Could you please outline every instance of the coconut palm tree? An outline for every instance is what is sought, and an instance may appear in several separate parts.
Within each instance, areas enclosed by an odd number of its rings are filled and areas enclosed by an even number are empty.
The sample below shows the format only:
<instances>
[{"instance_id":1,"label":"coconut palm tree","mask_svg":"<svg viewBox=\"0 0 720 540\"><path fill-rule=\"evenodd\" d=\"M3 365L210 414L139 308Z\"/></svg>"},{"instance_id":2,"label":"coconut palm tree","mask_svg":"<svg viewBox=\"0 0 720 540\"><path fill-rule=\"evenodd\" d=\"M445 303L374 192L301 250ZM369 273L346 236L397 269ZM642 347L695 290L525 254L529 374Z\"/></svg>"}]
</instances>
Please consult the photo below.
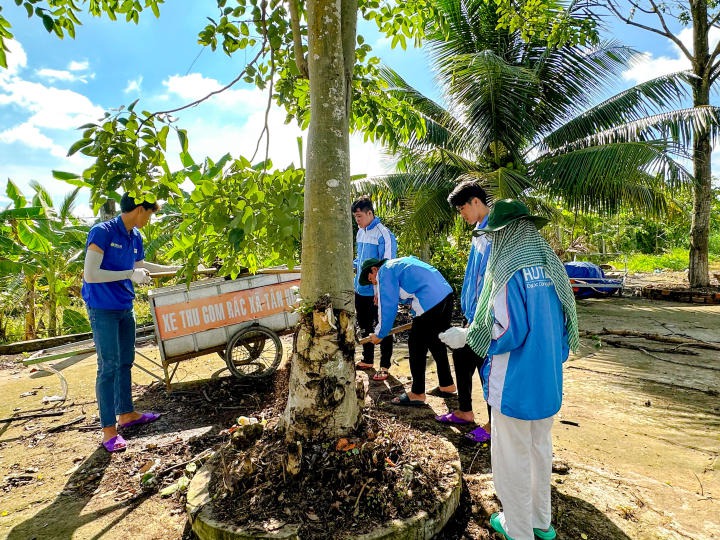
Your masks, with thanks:
<instances>
[{"instance_id":1,"label":"coconut palm tree","mask_svg":"<svg viewBox=\"0 0 720 540\"><path fill-rule=\"evenodd\" d=\"M551 48L542 42L524 42L519 34L498 29L494 3L486 0L436 0L444 19L436 31L428 31L429 57L444 94L446 108L419 93L389 67L382 74L392 93L407 102L425 122L426 130L394 149L398 158L397 174L355 182L357 192L374 192L378 198L406 209L403 221L420 238L427 238L449 228L453 215L445 199L452 187L461 180L474 179L486 187L493 198L522 197L533 206L545 207L546 213L556 204L578 211L612 213L622 206L653 214L662 213L668 205L667 190L689 184L692 175L677 161L684 156L693 123L716 124L715 109L668 111L688 97L684 74L659 77L597 103L609 93L636 54L618 43L607 42ZM571 15L580 18L593 16L571 6Z\"/></svg>"}]
</instances>

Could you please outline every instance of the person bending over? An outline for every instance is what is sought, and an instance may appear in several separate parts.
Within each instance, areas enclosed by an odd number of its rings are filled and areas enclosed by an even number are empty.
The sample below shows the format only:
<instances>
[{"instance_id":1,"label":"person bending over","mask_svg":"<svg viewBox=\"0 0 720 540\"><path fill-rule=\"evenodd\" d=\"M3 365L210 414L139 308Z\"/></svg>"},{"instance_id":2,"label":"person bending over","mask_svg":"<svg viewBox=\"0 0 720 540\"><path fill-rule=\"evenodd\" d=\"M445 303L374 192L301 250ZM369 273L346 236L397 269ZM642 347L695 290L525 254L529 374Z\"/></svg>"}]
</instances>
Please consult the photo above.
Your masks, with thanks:
<instances>
[{"instance_id":1,"label":"person bending over","mask_svg":"<svg viewBox=\"0 0 720 540\"><path fill-rule=\"evenodd\" d=\"M388 260L368 259L362 266L359 280L361 284L374 284L378 292L378 310L379 322L370 338L373 343L378 343L389 334L395 319L400 302L411 304L412 323L408 341L409 362L412 379L411 390L393 399L392 404L407 406L419 406L425 403L425 380L426 360L428 349L436 361L440 392L452 393L456 390L448 360L447 349L437 335L450 327L453 307L453 297L452 288L438 270L423 261L411 256Z\"/></svg>"}]
</instances>

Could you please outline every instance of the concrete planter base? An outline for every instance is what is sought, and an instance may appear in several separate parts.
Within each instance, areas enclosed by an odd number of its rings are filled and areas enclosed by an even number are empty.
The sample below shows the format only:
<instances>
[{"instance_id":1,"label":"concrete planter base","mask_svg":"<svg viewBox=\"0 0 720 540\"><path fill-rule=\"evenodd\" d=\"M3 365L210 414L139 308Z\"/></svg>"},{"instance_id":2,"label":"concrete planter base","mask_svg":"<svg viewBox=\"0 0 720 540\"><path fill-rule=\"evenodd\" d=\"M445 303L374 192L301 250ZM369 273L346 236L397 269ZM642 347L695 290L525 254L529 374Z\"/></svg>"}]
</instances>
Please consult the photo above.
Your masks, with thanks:
<instances>
[{"instance_id":1,"label":"concrete planter base","mask_svg":"<svg viewBox=\"0 0 720 540\"><path fill-rule=\"evenodd\" d=\"M437 463L437 469L447 471L449 487L438 500L434 501L435 507L427 511L423 511L410 518L402 520L398 519L386 523L367 533L354 536L348 535L343 538L363 540L424 540L432 538L445 526L459 505L462 483L460 460L456 448L446 440L438 438L446 446L453 459ZM211 459L194 477L188 489L186 508L193 531L202 540L235 540L266 539L283 540L300 539L298 525L287 524L273 531L260 531L256 529L247 529L223 522L214 517L209 488L214 463Z\"/></svg>"}]
</instances>

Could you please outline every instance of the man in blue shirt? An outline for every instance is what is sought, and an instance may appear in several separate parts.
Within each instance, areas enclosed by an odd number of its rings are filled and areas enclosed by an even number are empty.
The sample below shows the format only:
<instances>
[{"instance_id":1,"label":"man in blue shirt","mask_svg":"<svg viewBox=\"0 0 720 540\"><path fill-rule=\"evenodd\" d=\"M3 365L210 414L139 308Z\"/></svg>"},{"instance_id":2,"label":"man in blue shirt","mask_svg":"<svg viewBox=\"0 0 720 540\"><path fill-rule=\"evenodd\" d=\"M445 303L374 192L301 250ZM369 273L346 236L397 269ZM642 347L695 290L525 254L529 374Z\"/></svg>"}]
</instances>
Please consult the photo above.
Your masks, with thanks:
<instances>
[{"instance_id":1,"label":"man in blue shirt","mask_svg":"<svg viewBox=\"0 0 720 540\"><path fill-rule=\"evenodd\" d=\"M473 320L478 298L482 289L484 275L490 251L490 242L487 235L479 230L486 225L489 211L486 191L474 181L467 181L457 185L448 198L449 204L454 207L468 224L475 226L464 278L461 295L461 309L464 317L468 324ZM481 367L485 359L478 357L468 345L452 351L458 391L458 409L449 413L436 416L436 420L442 423L463 424L471 424L475 422L472 406L472 379L476 370L480 373ZM472 442L484 442L490 439L490 409L488 404L488 422L465 435Z\"/></svg>"},{"instance_id":2,"label":"man in blue shirt","mask_svg":"<svg viewBox=\"0 0 720 540\"><path fill-rule=\"evenodd\" d=\"M352 205L351 210L358 227L356 238L356 245L357 255L354 261L356 275L355 280L355 304L357 321L364 337L371 334L378 319L378 310L375 301L375 292L372 285L360 285L359 276L362 265L367 259L391 259L397 257L397 243L394 235L374 214L374 209L370 197L364 196L356 200ZM393 336L387 336L380 343L380 369L373 376L374 380L381 381L388 378L393 348ZM375 344L368 342L363 345L363 360L355 366L360 369L373 369Z\"/></svg>"},{"instance_id":3,"label":"man in blue shirt","mask_svg":"<svg viewBox=\"0 0 720 540\"><path fill-rule=\"evenodd\" d=\"M440 391L450 393L456 390L450 368L446 348L437 335L450 327L453 307L453 295L451 287L437 269L414 257L403 257L389 260L368 259L362 266L359 278L360 285L374 284L378 292L378 324L370 338L376 344L390 334L400 302L410 304L413 318L408 341L409 362L412 379L411 391L392 399L393 404L407 406L417 406L425 404L425 375L427 351L431 352L437 366Z\"/></svg>"},{"instance_id":4,"label":"man in blue shirt","mask_svg":"<svg viewBox=\"0 0 720 540\"><path fill-rule=\"evenodd\" d=\"M109 452L123 451L126 447L126 442L116 429L153 422L159 418L161 414L152 412L140 413L134 410L131 392L131 373L135 352L135 319L133 310L134 290L133 283L146 284L151 281L150 272L175 271L181 267L152 264L145 261L143 242L139 230L149 222L151 215L159 209L159 204L142 201L138 203L126 193L121 198L121 215L113 219L93 225L88 235L84 268L82 295L87 307L97 353L98 368L96 379L96 392L103 435L102 445Z\"/></svg>"}]
</instances>

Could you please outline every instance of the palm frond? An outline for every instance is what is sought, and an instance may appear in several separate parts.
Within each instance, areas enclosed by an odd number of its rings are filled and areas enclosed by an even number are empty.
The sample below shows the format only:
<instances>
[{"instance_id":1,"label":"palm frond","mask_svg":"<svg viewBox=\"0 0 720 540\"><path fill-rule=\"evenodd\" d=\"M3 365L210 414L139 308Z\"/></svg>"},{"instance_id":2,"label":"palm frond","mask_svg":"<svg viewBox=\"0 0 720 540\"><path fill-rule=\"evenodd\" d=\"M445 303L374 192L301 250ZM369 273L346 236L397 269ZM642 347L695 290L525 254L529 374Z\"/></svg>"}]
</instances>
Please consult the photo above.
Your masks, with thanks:
<instances>
[{"instance_id":1,"label":"palm frond","mask_svg":"<svg viewBox=\"0 0 720 540\"><path fill-rule=\"evenodd\" d=\"M411 105L414 111L420 114L425 122L425 132L423 137L418 137L414 131L408 145L417 148L444 147L448 145L450 141L457 139L458 133L462 132L462 125L456 121L452 115L441 106L418 91L410 85L396 72L388 67L384 66L379 69L380 78L388 85L388 93L396 96Z\"/></svg>"},{"instance_id":2,"label":"palm frond","mask_svg":"<svg viewBox=\"0 0 720 540\"><path fill-rule=\"evenodd\" d=\"M555 197L560 197L573 207L586 211L611 212L616 210L623 204L641 211L655 213L659 211L658 200L665 196L651 195L651 192L662 192L661 186L677 187L689 184L693 176L677 162L668 157L663 141L647 142L624 142L584 148L558 155L541 157L531 165L533 177L539 187Z\"/></svg>"},{"instance_id":3,"label":"palm frond","mask_svg":"<svg viewBox=\"0 0 720 540\"><path fill-rule=\"evenodd\" d=\"M696 133L702 130L709 131L713 142L717 141L720 130L720 108L705 106L669 111L622 124L597 133L591 134L582 139L569 142L564 146L554 150L551 154L556 155L572 149L623 142L654 140L663 142L670 151L680 157L688 157L685 149L690 147Z\"/></svg>"},{"instance_id":4,"label":"palm frond","mask_svg":"<svg viewBox=\"0 0 720 540\"><path fill-rule=\"evenodd\" d=\"M557 148L563 145L597 132L608 130L619 125L640 120L648 116L658 114L671 106L680 105L688 97L687 72L681 72L662 76L637 85L616 95L589 109L564 124L554 132L549 134L543 139L543 143L550 148Z\"/></svg>"}]
</instances>

